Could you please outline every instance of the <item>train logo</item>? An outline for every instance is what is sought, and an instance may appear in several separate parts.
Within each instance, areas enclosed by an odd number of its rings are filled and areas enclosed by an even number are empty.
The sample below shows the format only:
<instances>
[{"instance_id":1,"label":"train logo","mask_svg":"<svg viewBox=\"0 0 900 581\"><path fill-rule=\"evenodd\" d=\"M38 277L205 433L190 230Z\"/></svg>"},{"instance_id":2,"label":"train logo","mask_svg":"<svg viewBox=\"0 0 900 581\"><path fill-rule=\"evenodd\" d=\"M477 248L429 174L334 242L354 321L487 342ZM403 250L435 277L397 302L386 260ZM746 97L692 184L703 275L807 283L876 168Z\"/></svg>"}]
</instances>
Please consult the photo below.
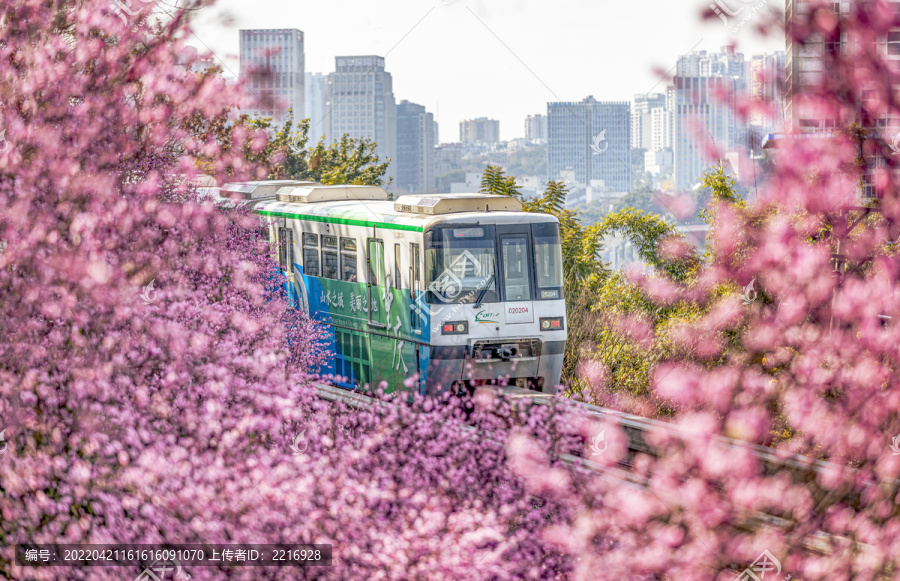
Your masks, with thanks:
<instances>
[{"instance_id":1,"label":"train logo","mask_svg":"<svg viewBox=\"0 0 900 581\"><path fill-rule=\"evenodd\" d=\"M603 454L607 450L608 446L608 442L605 441L605 428L591 439L591 443L589 447L592 451L592 456Z\"/></svg>"},{"instance_id":2,"label":"train logo","mask_svg":"<svg viewBox=\"0 0 900 581\"><path fill-rule=\"evenodd\" d=\"M488 312L484 311L479 311L475 316L475 322L482 324L499 324L499 313Z\"/></svg>"}]
</instances>

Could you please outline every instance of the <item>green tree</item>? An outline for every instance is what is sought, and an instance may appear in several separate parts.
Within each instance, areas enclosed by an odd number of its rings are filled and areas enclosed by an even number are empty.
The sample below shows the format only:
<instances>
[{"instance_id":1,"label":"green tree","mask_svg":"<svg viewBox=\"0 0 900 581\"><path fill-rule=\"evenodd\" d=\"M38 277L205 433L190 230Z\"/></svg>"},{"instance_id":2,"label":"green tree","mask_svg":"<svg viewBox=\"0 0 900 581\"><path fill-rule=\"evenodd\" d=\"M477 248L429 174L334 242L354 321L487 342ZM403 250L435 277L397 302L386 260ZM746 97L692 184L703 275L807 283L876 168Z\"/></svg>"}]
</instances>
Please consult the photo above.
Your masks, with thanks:
<instances>
[{"instance_id":1,"label":"green tree","mask_svg":"<svg viewBox=\"0 0 900 581\"><path fill-rule=\"evenodd\" d=\"M629 239L638 251L639 256L658 271L663 272L679 282L686 282L695 275L700 265L700 261L695 247L684 246L685 254L677 257L665 256L661 253L661 245L667 238L675 242L684 242L683 237L671 223L667 222L655 214L632 208L625 208L608 215L600 222L594 226L602 238L616 231Z\"/></svg>"},{"instance_id":2,"label":"green tree","mask_svg":"<svg viewBox=\"0 0 900 581\"><path fill-rule=\"evenodd\" d=\"M212 134L224 152L236 147L241 147L247 159L264 165L267 172L263 179L291 179L333 184L343 184L389 186L391 182L384 179L391 160L381 161L375 150L377 145L373 140L352 138L345 134L339 141L327 145L322 139L314 146L308 146L309 118L295 124L292 109L281 126L276 127L271 118L255 116L241 115L231 122L225 114L212 119L204 119L198 115L190 119L184 126L200 138ZM265 144L254 143L248 138L241 138L248 133L244 129L264 129L270 137ZM208 172L216 165L215 156L199 160L200 167ZM233 168L226 168L227 173L234 174Z\"/></svg>"},{"instance_id":3,"label":"green tree","mask_svg":"<svg viewBox=\"0 0 900 581\"><path fill-rule=\"evenodd\" d=\"M521 199L521 195L514 176L506 176L504 171L501 166L490 164L485 169L481 180L479 192L487 194L500 195L515 197Z\"/></svg>"}]
</instances>

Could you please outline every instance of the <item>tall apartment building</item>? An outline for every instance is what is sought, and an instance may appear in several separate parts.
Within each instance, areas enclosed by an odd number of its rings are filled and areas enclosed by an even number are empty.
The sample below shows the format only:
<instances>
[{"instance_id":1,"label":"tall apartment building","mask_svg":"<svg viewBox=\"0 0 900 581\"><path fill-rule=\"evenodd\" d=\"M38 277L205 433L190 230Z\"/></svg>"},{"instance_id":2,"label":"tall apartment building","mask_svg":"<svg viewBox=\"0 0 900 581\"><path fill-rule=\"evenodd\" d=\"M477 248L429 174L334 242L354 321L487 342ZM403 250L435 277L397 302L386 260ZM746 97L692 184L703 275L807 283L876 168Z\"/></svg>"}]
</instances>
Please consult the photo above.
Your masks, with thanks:
<instances>
[{"instance_id":1,"label":"tall apartment building","mask_svg":"<svg viewBox=\"0 0 900 581\"><path fill-rule=\"evenodd\" d=\"M870 138L884 140L891 143L895 135L900 134L900 120L866 107L866 101L857 103L837 115L811 107L801 102L800 96L805 92L811 92L818 86L824 75L833 74L824 64L827 55L848 54L850 50L869 47L851 46L851 42L844 33L839 39L824 40L820 35L814 35L801 44L793 41L795 21L808 18L810 3L803 0L786 0L785 21L786 35L785 80L784 90L785 108L785 130L794 133L830 134L848 123L859 123L868 133ZM875 47L896 70L900 67L900 27L895 27L886 35L874 39ZM865 158L864 186L860 193L864 197L875 196L874 177L876 171L887 168L892 165L884 155L877 153ZM840 15L846 15L850 12L852 3L845 0L826 4ZM888 0L893 6L900 16L900 1ZM893 179L900 182L900 172L892 168ZM896 84L892 88L895 93L900 90Z\"/></svg>"},{"instance_id":2,"label":"tall apartment building","mask_svg":"<svg viewBox=\"0 0 900 581\"><path fill-rule=\"evenodd\" d=\"M651 150L653 134L652 115L655 110L665 110L666 106L666 95L661 93L653 94L641 94L635 95L631 115L631 147L635 149L640 149Z\"/></svg>"},{"instance_id":3,"label":"tall apartment building","mask_svg":"<svg viewBox=\"0 0 900 581\"><path fill-rule=\"evenodd\" d=\"M305 105L305 72L304 37L302 31L295 29L242 29L239 33L240 72L256 104L247 113L271 117L277 122L282 121L289 109L293 109L294 119L299 120L306 116Z\"/></svg>"},{"instance_id":4,"label":"tall apartment building","mask_svg":"<svg viewBox=\"0 0 900 581\"><path fill-rule=\"evenodd\" d=\"M719 53L709 53L705 51L696 51L680 57L677 63L676 74L683 77L717 77L730 78L737 77L746 81L747 71L747 64L742 53L735 53L730 47L724 47Z\"/></svg>"},{"instance_id":5,"label":"tall apartment building","mask_svg":"<svg viewBox=\"0 0 900 581\"><path fill-rule=\"evenodd\" d=\"M435 158L433 114L427 112L424 106L404 100L396 106L397 116L397 154L395 163L396 169L396 184L398 192L414 194L433 193L435 189Z\"/></svg>"},{"instance_id":6,"label":"tall apartment building","mask_svg":"<svg viewBox=\"0 0 900 581\"><path fill-rule=\"evenodd\" d=\"M525 122L525 139L529 141L546 141L548 131L547 126L548 120L546 116L541 114L537 114L527 116Z\"/></svg>"},{"instance_id":7,"label":"tall apartment building","mask_svg":"<svg viewBox=\"0 0 900 581\"><path fill-rule=\"evenodd\" d=\"M811 89L818 85L824 72L824 63L822 58L826 53L837 54L846 40L824 42L820 35L813 35L802 44L793 42L793 29L796 19L805 19L809 11L809 3L803 0L786 0L785 24L786 30L785 93L785 129L794 132L814 132L820 130L832 131L839 124L837 119L824 117L821 112L810 109L803 110L803 106L796 97L805 90ZM841 9L841 2L836 2L832 8Z\"/></svg>"},{"instance_id":8,"label":"tall apartment building","mask_svg":"<svg viewBox=\"0 0 900 581\"><path fill-rule=\"evenodd\" d=\"M650 152L656 152L668 149L672 149L672 134L673 112L667 108L658 108L652 110L650 116L650 140L649 147L644 147Z\"/></svg>"},{"instance_id":9,"label":"tall apartment building","mask_svg":"<svg viewBox=\"0 0 900 581\"><path fill-rule=\"evenodd\" d=\"M396 104L392 88L392 75L385 70L385 59L379 56L368 55L364 56L336 56L336 70L328 75L328 84L325 107L325 125L327 140L331 142L339 141L345 133L354 138L367 138L377 142L376 153L382 161L392 160L385 178L396 178Z\"/></svg>"},{"instance_id":10,"label":"tall apartment building","mask_svg":"<svg viewBox=\"0 0 900 581\"><path fill-rule=\"evenodd\" d=\"M751 57L750 65L749 88L751 99L765 104L771 107L772 111L767 113L755 110L750 116L751 125L762 127L770 132L782 130L784 121L785 53L780 51L772 54L755 55Z\"/></svg>"},{"instance_id":11,"label":"tall apartment building","mask_svg":"<svg viewBox=\"0 0 900 581\"><path fill-rule=\"evenodd\" d=\"M736 114L736 99L747 94L747 67L742 54L726 49L719 53L710 54L701 51L680 57L676 69L676 75L673 81L672 134L674 161L674 181L677 189L684 190L692 188L700 179L703 174L716 161L709 159L704 143L711 141L718 157L724 159L725 154L738 148L747 146L747 129Z\"/></svg>"},{"instance_id":12,"label":"tall apartment building","mask_svg":"<svg viewBox=\"0 0 900 581\"><path fill-rule=\"evenodd\" d=\"M305 73L305 100L306 112L305 116L310 119L310 123L309 138L310 142L317 142L321 137L327 133L325 126L325 108L327 97L328 75L323 73Z\"/></svg>"},{"instance_id":13,"label":"tall apartment building","mask_svg":"<svg viewBox=\"0 0 900 581\"><path fill-rule=\"evenodd\" d=\"M611 192L631 192L633 177L631 170L631 112L629 102L599 102L590 96L580 102L548 102L548 165L549 179L554 180L564 179L585 186L599 186Z\"/></svg>"},{"instance_id":14,"label":"tall apartment building","mask_svg":"<svg viewBox=\"0 0 900 581\"><path fill-rule=\"evenodd\" d=\"M494 144L499 143L499 121L482 117L470 120L464 120L460 122L460 142L468 144Z\"/></svg>"}]
</instances>

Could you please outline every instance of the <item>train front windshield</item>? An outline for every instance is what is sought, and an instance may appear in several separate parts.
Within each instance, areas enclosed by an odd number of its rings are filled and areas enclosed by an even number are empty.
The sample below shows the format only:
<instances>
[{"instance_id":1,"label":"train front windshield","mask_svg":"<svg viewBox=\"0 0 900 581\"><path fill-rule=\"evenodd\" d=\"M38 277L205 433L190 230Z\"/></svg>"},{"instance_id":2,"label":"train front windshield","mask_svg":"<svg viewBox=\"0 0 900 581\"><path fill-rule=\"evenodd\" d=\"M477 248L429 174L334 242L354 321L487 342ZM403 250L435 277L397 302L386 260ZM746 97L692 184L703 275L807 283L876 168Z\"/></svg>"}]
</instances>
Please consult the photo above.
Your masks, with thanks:
<instances>
[{"instance_id":1,"label":"train front windshield","mask_svg":"<svg viewBox=\"0 0 900 581\"><path fill-rule=\"evenodd\" d=\"M496 275L496 239L495 227L491 225L460 227L440 227L429 230L426 237L426 259L427 293L426 301L433 304L448 303L498 302L498 283Z\"/></svg>"},{"instance_id":2,"label":"train front windshield","mask_svg":"<svg viewBox=\"0 0 900 581\"><path fill-rule=\"evenodd\" d=\"M558 223L536 223L511 226L497 225L441 226L430 229L425 234L427 290L426 301L432 304L541 300L561 299L563 295L563 279L561 250Z\"/></svg>"}]
</instances>

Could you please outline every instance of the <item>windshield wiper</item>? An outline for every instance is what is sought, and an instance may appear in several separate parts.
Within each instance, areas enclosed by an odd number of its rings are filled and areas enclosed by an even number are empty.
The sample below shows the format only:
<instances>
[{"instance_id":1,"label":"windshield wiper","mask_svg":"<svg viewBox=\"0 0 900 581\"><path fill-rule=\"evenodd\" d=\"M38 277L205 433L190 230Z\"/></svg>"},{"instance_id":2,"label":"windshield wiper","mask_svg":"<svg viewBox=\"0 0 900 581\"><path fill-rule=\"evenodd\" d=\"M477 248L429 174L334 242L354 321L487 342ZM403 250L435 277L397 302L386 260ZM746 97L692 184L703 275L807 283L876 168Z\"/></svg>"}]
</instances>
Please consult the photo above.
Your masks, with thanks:
<instances>
[{"instance_id":1,"label":"windshield wiper","mask_svg":"<svg viewBox=\"0 0 900 581\"><path fill-rule=\"evenodd\" d=\"M493 273L485 285L482 289L474 305L474 308L480 308L482 300L489 287L492 283L495 277L496 273Z\"/></svg>"}]
</instances>

